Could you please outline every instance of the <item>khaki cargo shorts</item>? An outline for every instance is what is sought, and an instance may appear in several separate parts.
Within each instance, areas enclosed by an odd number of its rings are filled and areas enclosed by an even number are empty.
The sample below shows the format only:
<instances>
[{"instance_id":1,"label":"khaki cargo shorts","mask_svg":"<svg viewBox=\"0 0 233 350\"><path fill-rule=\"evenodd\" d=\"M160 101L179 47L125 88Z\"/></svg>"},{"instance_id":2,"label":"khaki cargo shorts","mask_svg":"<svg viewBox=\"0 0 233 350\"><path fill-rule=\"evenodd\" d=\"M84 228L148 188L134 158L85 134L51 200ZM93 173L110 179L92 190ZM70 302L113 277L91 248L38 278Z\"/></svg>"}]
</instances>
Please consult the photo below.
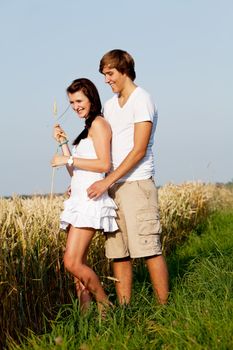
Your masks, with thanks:
<instances>
[{"instance_id":1,"label":"khaki cargo shorts","mask_svg":"<svg viewBox=\"0 0 233 350\"><path fill-rule=\"evenodd\" d=\"M105 242L106 256L111 259L127 257L136 258L162 254L161 241L160 242L161 227L159 218L157 190L153 179L146 179L148 180L130 181L115 184L109 189L109 194L113 199L118 207L116 220L119 228L117 231L106 234L106 244Z\"/></svg>"}]
</instances>

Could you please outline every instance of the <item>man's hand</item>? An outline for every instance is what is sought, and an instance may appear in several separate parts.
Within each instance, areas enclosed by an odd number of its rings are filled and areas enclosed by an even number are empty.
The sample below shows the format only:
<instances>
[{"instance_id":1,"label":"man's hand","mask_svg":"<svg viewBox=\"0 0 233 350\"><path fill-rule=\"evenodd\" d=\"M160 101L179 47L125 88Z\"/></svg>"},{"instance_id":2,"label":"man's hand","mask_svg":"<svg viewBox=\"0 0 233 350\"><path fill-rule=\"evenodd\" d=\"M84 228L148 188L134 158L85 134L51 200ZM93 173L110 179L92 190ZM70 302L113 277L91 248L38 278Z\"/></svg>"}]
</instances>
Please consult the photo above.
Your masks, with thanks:
<instances>
[{"instance_id":1,"label":"man's hand","mask_svg":"<svg viewBox=\"0 0 233 350\"><path fill-rule=\"evenodd\" d=\"M87 194L90 199L96 199L100 197L106 190L107 192L108 187L109 187L105 179L94 182L87 190Z\"/></svg>"}]
</instances>

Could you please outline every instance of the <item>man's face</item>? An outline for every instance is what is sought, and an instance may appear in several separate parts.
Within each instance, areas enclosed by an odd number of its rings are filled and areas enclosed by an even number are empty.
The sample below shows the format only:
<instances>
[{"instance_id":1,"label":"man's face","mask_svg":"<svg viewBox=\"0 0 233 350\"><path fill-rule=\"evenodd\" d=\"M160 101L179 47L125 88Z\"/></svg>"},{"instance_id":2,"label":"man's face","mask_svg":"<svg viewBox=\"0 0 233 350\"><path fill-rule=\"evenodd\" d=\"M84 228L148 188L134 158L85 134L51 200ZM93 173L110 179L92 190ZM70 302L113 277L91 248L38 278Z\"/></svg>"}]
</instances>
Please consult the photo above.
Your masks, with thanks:
<instances>
[{"instance_id":1,"label":"man's face","mask_svg":"<svg viewBox=\"0 0 233 350\"><path fill-rule=\"evenodd\" d=\"M105 78L105 83L109 84L111 87L113 92L115 93L119 93L123 90L125 82L127 77L126 74L123 74L119 72L116 68L110 68L107 66L106 65L103 69L102 73L104 74Z\"/></svg>"}]
</instances>

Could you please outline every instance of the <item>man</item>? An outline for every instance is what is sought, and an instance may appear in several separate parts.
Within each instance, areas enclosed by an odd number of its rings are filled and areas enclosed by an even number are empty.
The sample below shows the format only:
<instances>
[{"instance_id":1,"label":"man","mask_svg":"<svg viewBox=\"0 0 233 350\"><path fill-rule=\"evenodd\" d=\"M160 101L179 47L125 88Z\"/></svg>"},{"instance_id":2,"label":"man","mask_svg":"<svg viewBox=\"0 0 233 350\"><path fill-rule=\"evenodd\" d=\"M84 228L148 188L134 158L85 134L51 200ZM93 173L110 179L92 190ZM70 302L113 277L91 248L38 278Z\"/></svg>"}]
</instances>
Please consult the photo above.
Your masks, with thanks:
<instances>
[{"instance_id":1,"label":"man","mask_svg":"<svg viewBox=\"0 0 233 350\"><path fill-rule=\"evenodd\" d=\"M116 282L116 290L119 302L124 305L130 303L132 284L132 267L131 258L145 258L153 288L160 304L166 304L168 296L168 273L166 263L162 254L160 238L161 229L159 219L156 187L152 178L154 174L154 164L152 148L157 119L157 110L148 93L134 83L136 75L134 67L134 61L130 54L125 51L117 49L104 54L100 62L99 70L105 77L105 81L116 95L106 102L104 109L104 115L112 127L112 171L102 180L91 185L88 190L88 196L94 199L99 197L104 191L108 190L118 207L118 215L117 222L120 230L107 234L106 247L106 256L113 260L114 277L120 282Z\"/></svg>"}]
</instances>

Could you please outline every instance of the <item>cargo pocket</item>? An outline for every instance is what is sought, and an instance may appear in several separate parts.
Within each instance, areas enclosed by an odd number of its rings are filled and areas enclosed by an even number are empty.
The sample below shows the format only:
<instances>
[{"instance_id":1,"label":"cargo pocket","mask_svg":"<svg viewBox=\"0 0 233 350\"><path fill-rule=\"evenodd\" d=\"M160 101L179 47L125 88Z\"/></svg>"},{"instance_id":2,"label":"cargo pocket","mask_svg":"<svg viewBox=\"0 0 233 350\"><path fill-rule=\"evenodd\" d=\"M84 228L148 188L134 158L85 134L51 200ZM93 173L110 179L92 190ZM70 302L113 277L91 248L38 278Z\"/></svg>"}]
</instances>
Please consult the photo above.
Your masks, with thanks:
<instances>
[{"instance_id":1,"label":"cargo pocket","mask_svg":"<svg viewBox=\"0 0 233 350\"><path fill-rule=\"evenodd\" d=\"M159 218L159 215L154 212L156 211L149 209L151 210L140 210L137 214L136 218L137 222L138 234L139 244L149 249L151 249L157 246L160 246L160 240L161 226Z\"/></svg>"}]
</instances>

